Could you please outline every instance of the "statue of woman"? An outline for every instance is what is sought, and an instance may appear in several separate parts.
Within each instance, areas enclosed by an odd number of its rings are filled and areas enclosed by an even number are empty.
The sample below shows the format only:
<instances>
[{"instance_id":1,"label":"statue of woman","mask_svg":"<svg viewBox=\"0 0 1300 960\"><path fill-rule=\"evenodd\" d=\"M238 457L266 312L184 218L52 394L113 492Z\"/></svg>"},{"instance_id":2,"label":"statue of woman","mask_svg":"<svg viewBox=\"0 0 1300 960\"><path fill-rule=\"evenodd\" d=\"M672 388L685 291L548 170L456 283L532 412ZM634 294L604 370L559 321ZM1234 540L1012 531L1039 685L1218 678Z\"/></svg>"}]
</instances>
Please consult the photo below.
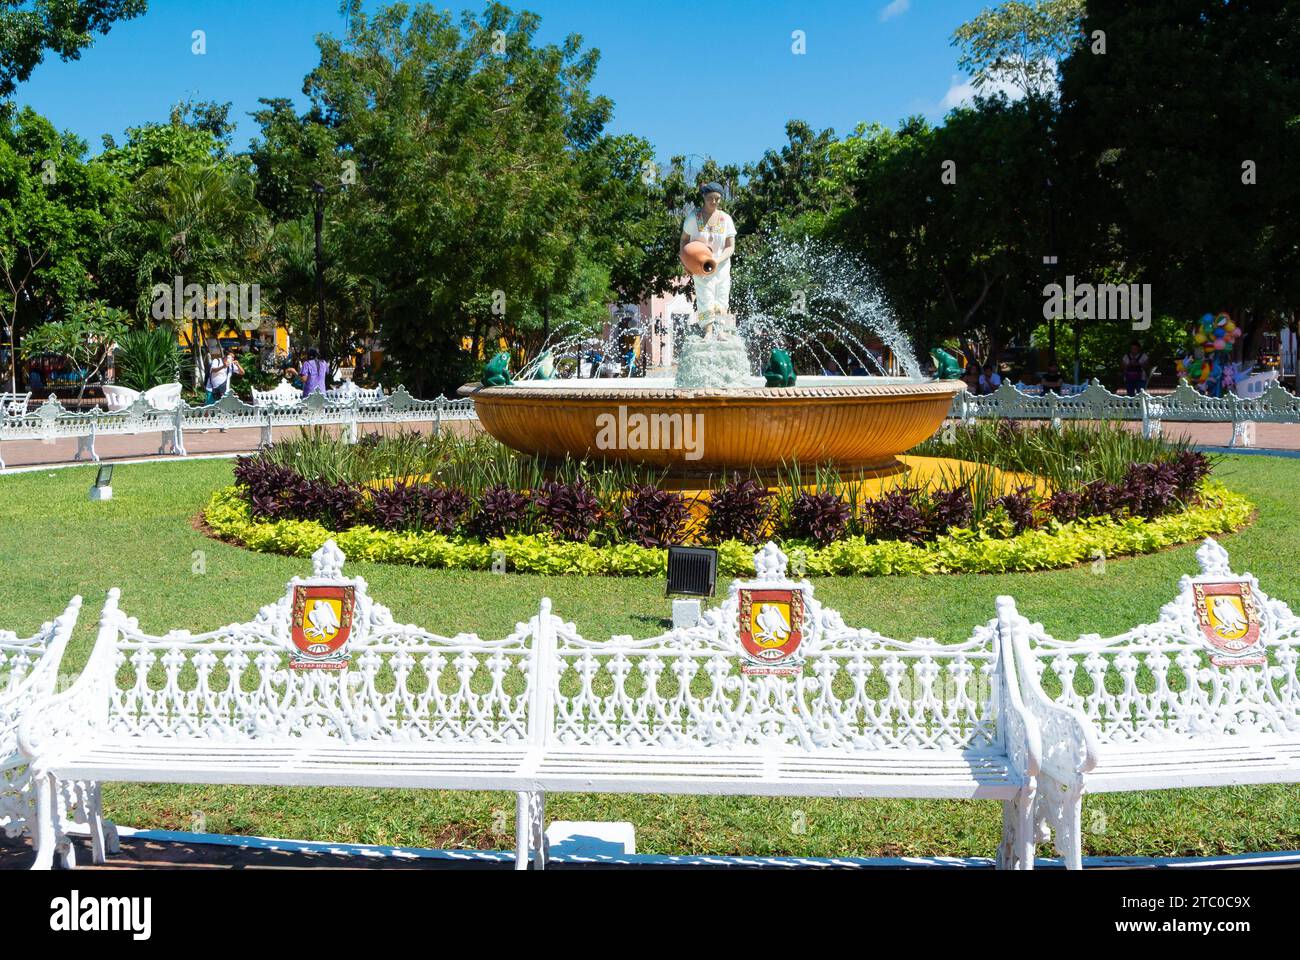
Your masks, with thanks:
<instances>
[{"instance_id":1,"label":"statue of woman","mask_svg":"<svg viewBox=\"0 0 1300 960\"><path fill-rule=\"evenodd\" d=\"M717 265L710 274L693 276L696 299L696 321L706 335L711 331L712 325L722 317L729 317L730 271L730 260L735 250L736 229L732 218L719 208L724 188L717 182L708 182L701 187L702 207L688 215L684 223L679 245L679 256L689 242L701 241L710 247Z\"/></svg>"}]
</instances>

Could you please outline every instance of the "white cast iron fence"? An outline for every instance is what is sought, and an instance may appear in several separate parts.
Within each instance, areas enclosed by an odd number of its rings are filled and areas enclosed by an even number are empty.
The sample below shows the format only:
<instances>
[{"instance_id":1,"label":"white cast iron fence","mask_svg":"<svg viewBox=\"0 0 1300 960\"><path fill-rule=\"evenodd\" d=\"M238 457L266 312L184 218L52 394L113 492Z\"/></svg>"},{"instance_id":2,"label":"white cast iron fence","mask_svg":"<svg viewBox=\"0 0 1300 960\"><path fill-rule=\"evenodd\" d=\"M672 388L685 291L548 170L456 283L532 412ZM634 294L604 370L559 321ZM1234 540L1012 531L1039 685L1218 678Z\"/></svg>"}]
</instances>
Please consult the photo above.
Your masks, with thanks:
<instances>
[{"instance_id":1,"label":"white cast iron fence","mask_svg":"<svg viewBox=\"0 0 1300 960\"><path fill-rule=\"evenodd\" d=\"M249 405L231 393L209 406L190 406L182 402L172 411L155 408L142 397L124 410L108 412L96 408L85 412L67 410L53 396L35 409L19 415L0 415L0 469L4 469L3 442L75 438L79 441L74 460L86 457L97 462L96 439L101 436L158 433L160 437L158 453L186 456L185 431L220 429L260 428L262 445L270 444L274 427L342 425L349 440L355 442L361 425L419 422L432 422L437 433L444 421L476 419L471 398L422 400L412 397L401 385L389 395L377 397L366 392L329 396L317 393L293 403Z\"/></svg>"},{"instance_id":2,"label":"white cast iron fence","mask_svg":"<svg viewBox=\"0 0 1300 960\"><path fill-rule=\"evenodd\" d=\"M1162 421L1231 423L1233 427L1231 447L1253 446L1251 423L1300 423L1300 398L1273 382L1260 396L1244 399L1232 394L1218 398L1202 395L1184 382L1170 395L1155 395L1142 391L1136 396L1122 396L1112 393L1095 380L1077 394L1063 397L1051 391L1038 395L1023 392L1005 381L994 393L980 396L967 391L955 395L950 416L965 423L984 418L1047 420L1059 427L1063 420L1129 420L1142 422L1144 436L1159 436Z\"/></svg>"}]
</instances>

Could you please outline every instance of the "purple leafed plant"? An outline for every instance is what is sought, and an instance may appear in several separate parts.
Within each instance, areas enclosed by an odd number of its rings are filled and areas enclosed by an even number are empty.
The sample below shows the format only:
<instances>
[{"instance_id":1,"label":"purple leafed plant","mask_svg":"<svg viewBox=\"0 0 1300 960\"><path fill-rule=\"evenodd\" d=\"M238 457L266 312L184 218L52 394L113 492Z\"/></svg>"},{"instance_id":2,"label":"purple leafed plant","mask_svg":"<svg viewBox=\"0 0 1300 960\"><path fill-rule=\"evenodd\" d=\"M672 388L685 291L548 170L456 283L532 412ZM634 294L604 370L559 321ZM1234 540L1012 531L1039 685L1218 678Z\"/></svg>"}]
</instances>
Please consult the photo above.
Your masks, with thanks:
<instances>
[{"instance_id":1,"label":"purple leafed plant","mask_svg":"<svg viewBox=\"0 0 1300 960\"><path fill-rule=\"evenodd\" d=\"M795 538L809 540L822 547L844 535L850 519L850 508L837 494L829 492L812 493L803 491L796 496L791 506L787 534Z\"/></svg>"},{"instance_id":2,"label":"purple leafed plant","mask_svg":"<svg viewBox=\"0 0 1300 960\"><path fill-rule=\"evenodd\" d=\"M1048 503L1048 509L1053 518L1061 522L1067 522L1075 520L1084 515L1084 495L1076 491L1061 490L1053 494Z\"/></svg>"},{"instance_id":3,"label":"purple leafed plant","mask_svg":"<svg viewBox=\"0 0 1300 960\"><path fill-rule=\"evenodd\" d=\"M1119 485L1120 489L1120 502L1132 515L1150 519L1167 512L1177 502L1179 473L1178 467L1171 462L1131 464Z\"/></svg>"},{"instance_id":4,"label":"purple leafed plant","mask_svg":"<svg viewBox=\"0 0 1300 960\"><path fill-rule=\"evenodd\" d=\"M969 491L963 486L954 488L937 490L930 495L928 506L924 512L926 525L932 537L937 537L945 534L954 527L970 528L973 517L973 502Z\"/></svg>"},{"instance_id":5,"label":"purple leafed plant","mask_svg":"<svg viewBox=\"0 0 1300 960\"><path fill-rule=\"evenodd\" d=\"M452 535L462 523L471 505L469 497L462 491L453 487L446 488L424 485L418 488L418 512L420 529L448 536Z\"/></svg>"},{"instance_id":6,"label":"purple leafed plant","mask_svg":"<svg viewBox=\"0 0 1300 960\"><path fill-rule=\"evenodd\" d=\"M662 547L679 542L689 520L689 507L684 497L679 493L663 490L651 484L645 484L633 488L624 505L620 520L620 528L629 541L644 547Z\"/></svg>"},{"instance_id":7,"label":"purple leafed plant","mask_svg":"<svg viewBox=\"0 0 1300 960\"><path fill-rule=\"evenodd\" d=\"M1097 480L1084 486L1080 491L1081 498L1079 515L1087 517L1109 515L1120 508L1121 491L1119 485L1103 480Z\"/></svg>"},{"instance_id":8,"label":"purple leafed plant","mask_svg":"<svg viewBox=\"0 0 1300 960\"><path fill-rule=\"evenodd\" d=\"M918 492L915 488L900 487L864 504L864 513L866 532L869 538L876 541L897 540L913 543L923 542L925 535L925 518L921 509L917 506Z\"/></svg>"},{"instance_id":9,"label":"purple leafed plant","mask_svg":"<svg viewBox=\"0 0 1300 960\"><path fill-rule=\"evenodd\" d=\"M601 521L600 503L580 479L570 484L547 480L533 496L541 523L558 539L577 541L586 540Z\"/></svg>"},{"instance_id":10,"label":"purple leafed plant","mask_svg":"<svg viewBox=\"0 0 1300 960\"><path fill-rule=\"evenodd\" d=\"M1184 503L1189 503L1196 499L1198 489L1201 483L1210 474L1211 464L1209 457L1199 451L1183 451L1172 461L1175 468L1177 495Z\"/></svg>"},{"instance_id":11,"label":"purple leafed plant","mask_svg":"<svg viewBox=\"0 0 1300 960\"><path fill-rule=\"evenodd\" d=\"M714 543L732 540L755 545L764 537L772 509L771 494L766 487L751 479L734 478L710 493L705 524L706 536Z\"/></svg>"},{"instance_id":12,"label":"purple leafed plant","mask_svg":"<svg viewBox=\"0 0 1300 960\"><path fill-rule=\"evenodd\" d=\"M416 519L420 514L421 500L420 492L417 486L403 482L399 482L390 487L381 487L373 490L370 499L370 522L379 529L396 531L413 526Z\"/></svg>"},{"instance_id":13,"label":"purple leafed plant","mask_svg":"<svg viewBox=\"0 0 1300 960\"><path fill-rule=\"evenodd\" d=\"M483 491L478 500L477 509L468 525L471 533L484 540L498 538L527 530L530 521L529 500L525 495L504 484L497 484Z\"/></svg>"},{"instance_id":14,"label":"purple leafed plant","mask_svg":"<svg viewBox=\"0 0 1300 960\"><path fill-rule=\"evenodd\" d=\"M1035 511L1035 500L1032 487L1022 486L1015 491L994 499L991 503L991 507L1002 506L1013 523L1017 534L1033 528L1036 524Z\"/></svg>"}]
</instances>

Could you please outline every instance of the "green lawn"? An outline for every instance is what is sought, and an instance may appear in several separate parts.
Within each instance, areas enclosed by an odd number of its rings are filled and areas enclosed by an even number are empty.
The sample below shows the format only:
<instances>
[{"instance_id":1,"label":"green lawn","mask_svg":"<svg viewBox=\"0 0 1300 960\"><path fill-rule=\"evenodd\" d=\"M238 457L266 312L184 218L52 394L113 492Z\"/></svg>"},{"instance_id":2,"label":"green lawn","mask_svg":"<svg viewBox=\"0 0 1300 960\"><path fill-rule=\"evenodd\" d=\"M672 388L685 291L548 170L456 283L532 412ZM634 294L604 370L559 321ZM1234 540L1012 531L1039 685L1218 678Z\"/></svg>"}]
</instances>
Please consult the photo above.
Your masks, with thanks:
<instances>
[{"instance_id":1,"label":"green lawn","mask_svg":"<svg viewBox=\"0 0 1300 960\"><path fill-rule=\"evenodd\" d=\"M96 612L108 587L121 587L123 609L151 632L177 627L202 630L251 617L259 607L281 596L286 579L309 569L306 560L251 553L208 539L190 524L213 490L231 482L230 460L119 465L114 477L114 500L103 504L86 501L93 467L0 477L0 568L6 600L3 626L26 634L57 613L75 592L86 597L86 609L69 654L68 673L78 670L90 649ZM1001 827L996 803L557 795L547 798L550 819L626 819L637 826L639 851L665 853L852 855L993 855ZM512 847L513 796L475 793L111 785L105 792L109 816L133 826L403 845ZM1150 556L1109 561L1100 574L1090 567L1036 574L830 579L816 582L819 599L842 612L847 622L893 635L962 640L974 623L991 619L997 594L1012 593L1025 614L1059 635L1118 632L1154 616L1173 595L1178 576L1195 570L1193 545ZM396 618L451 633L461 629L501 637L549 595L558 613L588 636L659 633L669 608L659 579L561 578L433 570L359 563L350 568L368 579L372 596L392 609ZM1300 787L1251 787L1104 796L1085 801L1085 854L1174 855L1300 848ZM1300 459L1225 457L1215 474L1259 506L1258 523L1224 540L1238 570L1251 570L1270 594L1300 606L1300 578L1295 569L1300 522L1294 491L1300 482Z\"/></svg>"}]
</instances>

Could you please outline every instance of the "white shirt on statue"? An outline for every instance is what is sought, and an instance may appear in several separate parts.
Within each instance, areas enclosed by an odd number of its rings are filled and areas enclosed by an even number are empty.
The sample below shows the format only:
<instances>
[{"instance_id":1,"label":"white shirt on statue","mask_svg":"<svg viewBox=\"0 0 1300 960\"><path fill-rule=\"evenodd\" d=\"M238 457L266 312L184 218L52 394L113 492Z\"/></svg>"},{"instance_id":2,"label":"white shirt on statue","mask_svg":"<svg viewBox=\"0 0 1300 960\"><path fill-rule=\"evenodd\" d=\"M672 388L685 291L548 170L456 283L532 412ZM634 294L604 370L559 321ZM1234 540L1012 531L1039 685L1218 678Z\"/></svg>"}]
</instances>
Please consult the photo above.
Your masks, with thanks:
<instances>
[{"instance_id":1,"label":"white shirt on statue","mask_svg":"<svg viewBox=\"0 0 1300 960\"><path fill-rule=\"evenodd\" d=\"M730 259L728 258L710 275L692 277L696 295L696 311L698 316L711 316L715 314L729 314L730 273ZM693 242L698 240L707 244L715 257L720 255L725 248L727 240L736 236L737 232L732 218L723 211L718 211L701 231L696 213L689 214L683 225L683 233Z\"/></svg>"},{"instance_id":2,"label":"white shirt on statue","mask_svg":"<svg viewBox=\"0 0 1300 960\"><path fill-rule=\"evenodd\" d=\"M719 256L725 248L727 239L736 237L737 233L733 220L726 212L718 210L702 231L696 213L689 214L685 220L682 232L693 242L698 240L707 244L715 256ZM730 266L730 258L720 265L715 275L729 274Z\"/></svg>"}]
</instances>

